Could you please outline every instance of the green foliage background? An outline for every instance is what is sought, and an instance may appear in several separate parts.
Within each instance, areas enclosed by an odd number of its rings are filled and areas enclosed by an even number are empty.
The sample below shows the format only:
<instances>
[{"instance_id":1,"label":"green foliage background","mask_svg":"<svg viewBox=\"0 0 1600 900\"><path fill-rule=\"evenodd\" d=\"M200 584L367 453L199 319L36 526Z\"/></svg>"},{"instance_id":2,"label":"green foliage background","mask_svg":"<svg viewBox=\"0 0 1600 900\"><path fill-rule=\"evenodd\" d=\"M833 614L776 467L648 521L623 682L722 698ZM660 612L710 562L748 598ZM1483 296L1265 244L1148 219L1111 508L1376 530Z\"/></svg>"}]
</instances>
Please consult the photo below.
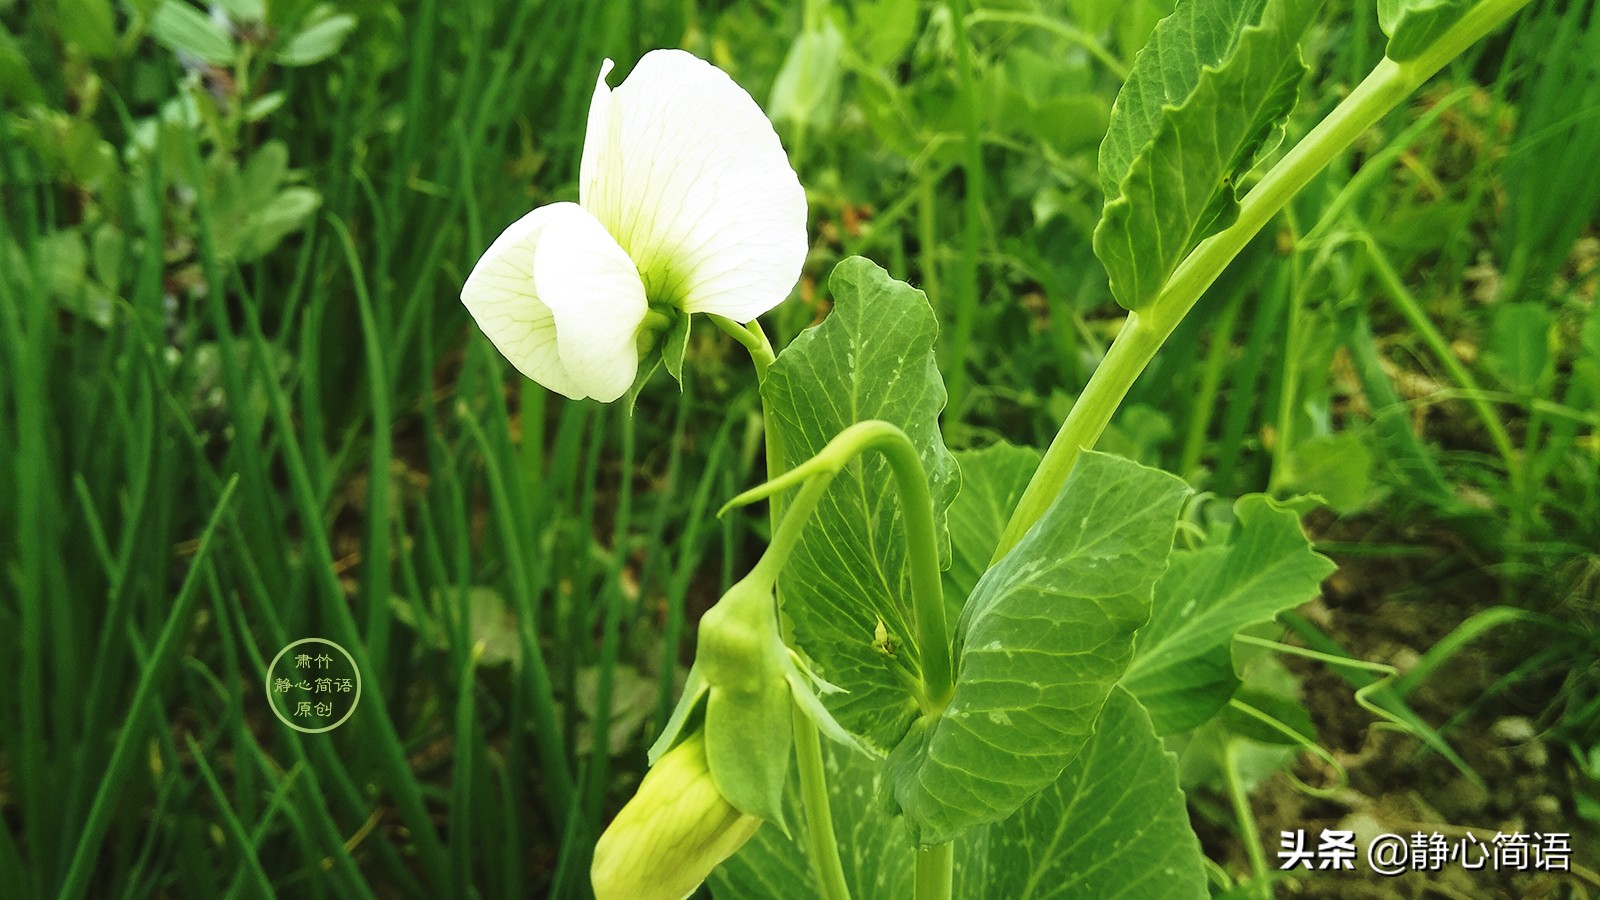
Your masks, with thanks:
<instances>
[{"instance_id":1,"label":"green foliage background","mask_svg":"<svg viewBox=\"0 0 1600 900\"><path fill-rule=\"evenodd\" d=\"M927 292L940 322L939 361L950 387L943 440L964 453L997 441L1044 445L1122 318L1091 246L1103 199L1096 161L1112 98L1168 2L1076 0L662 3L221 0L206 10L181 0L0 0L0 820L0 883L24 896L582 896L593 838L642 773L643 751L674 702L698 615L750 564L765 538L760 518L710 514L760 473L758 396L737 347L707 328L691 335L684 392L658 377L635 411L566 402L515 378L456 302L463 276L499 229L535 205L573 197L584 115L601 58L616 58L620 76L648 48L680 45L718 63L750 90L776 121L811 200L813 251L796 297L768 317L780 347L828 311L827 274L841 257L864 254ZM1537 0L1510 28L1461 59L1314 183L1228 272L1136 386L1100 448L1174 470L1203 491L1321 495L1331 551L1359 560L1442 539L1454 564L1491 568L1504 605L1555 624L1500 647L1494 671L1559 685L1542 725L1577 765L1600 771L1593 620L1600 607L1600 307L1595 301L1600 140L1600 26L1589 4ZM295 734L269 715L261 686L267 661L287 642L328 636L354 653L367 681L357 716L327 735ZM1286 132L1298 137L1384 54L1373 4L1332 1L1306 33L1308 80ZM987 558L956 542L951 578L973 580ZM1192 564L1223 571L1220 545Z\"/></svg>"}]
</instances>

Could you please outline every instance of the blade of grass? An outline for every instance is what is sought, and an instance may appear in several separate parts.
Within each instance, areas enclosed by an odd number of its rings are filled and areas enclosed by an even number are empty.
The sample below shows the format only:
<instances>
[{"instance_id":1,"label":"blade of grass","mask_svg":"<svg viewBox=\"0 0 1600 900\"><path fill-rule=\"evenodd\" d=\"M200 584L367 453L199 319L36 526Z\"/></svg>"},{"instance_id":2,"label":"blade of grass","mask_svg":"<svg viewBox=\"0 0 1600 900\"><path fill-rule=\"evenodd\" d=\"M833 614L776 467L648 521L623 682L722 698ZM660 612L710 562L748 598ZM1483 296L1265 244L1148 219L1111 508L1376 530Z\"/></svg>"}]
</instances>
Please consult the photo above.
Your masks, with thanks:
<instances>
[{"instance_id":1,"label":"blade of grass","mask_svg":"<svg viewBox=\"0 0 1600 900\"><path fill-rule=\"evenodd\" d=\"M947 408L957 416L961 414L967 391L967 359L978 306L979 282L980 229L985 215L985 174L971 48L966 30L967 0L948 0L957 65L958 95L964 140L962 161L964 206L961 251L955 283L955 307L954 326L949 346L949 360L945 367L949 383L949 400Z\"/></svg>"},{"instance_id":2,"label":"blade of grass","mask_svg":"<svg viewBox=\"0 0 1600 900\"><path fill-rule=\"evenodd\" d=\"M85 896L94 864L93 857L109 825L112 799L127 777L127 770L133 759L134 750L149 725L147 721L157 684L165 675L179 649L181 630L189 626L200 574L212 545L212 539L239 479L237 475L225 485L199 541L197 552L151 654L150 662L143 670L134 694L127 720L118 733L109 762L96 790L94 800L73 854L60 890L60 897L72 900Z\"/></svg>"}]
</instances>

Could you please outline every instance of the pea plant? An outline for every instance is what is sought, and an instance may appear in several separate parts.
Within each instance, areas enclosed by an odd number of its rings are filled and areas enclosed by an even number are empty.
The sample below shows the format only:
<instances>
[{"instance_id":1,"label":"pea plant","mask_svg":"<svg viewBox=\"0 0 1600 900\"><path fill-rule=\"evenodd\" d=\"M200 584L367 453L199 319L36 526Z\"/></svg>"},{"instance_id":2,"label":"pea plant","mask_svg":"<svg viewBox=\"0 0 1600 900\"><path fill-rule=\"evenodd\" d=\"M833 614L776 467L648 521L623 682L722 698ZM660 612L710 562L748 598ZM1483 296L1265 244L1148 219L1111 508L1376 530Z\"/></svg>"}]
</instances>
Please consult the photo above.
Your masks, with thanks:
<instances>
[{"instance_id":1,"label":"pea plant","mask_svg":"<svg viewBox=\"0 0 1600 900\"><path fill-rule=\"evenodd\" d=\"M955 454L943 444L938 419L947 394L933 355L938 323L925 295L863 258L846 259L831 272L832 313L776 353L756 320L791 292L807 254L805 194L770 123L749 96L721 71L683 51L649 52L614 91L603 65L588 117L577 201L533 210L495 240L468 278L461 297L489 339L524 375L570 398L636 403L639 388L661 364L680 381L691 316L701 313L750 351L763 405L768 481L729 501L729 507L766 501L772 536L759 560L701 620L697 655L679 704L650 752L651 771L596 845L591 880L599 898L681 898L706 883L732 897L1206 896L1207 873L1165 741L1216 716L1240 685L1231 654L1236 634L1312 597L1333 564L1312 550L1293 511L1261 494L1198 515L1179 477L1091 449L1135 379L1230 261L1310 179L1445 64L1518 10L1527 0L1377 0L1388 56L1321 122L1287 147L1283 127L1306 71L1298 46L1321 5L1317 0L1184 0L1154 31L1120 91L1098 161L1106 202L1093 244L1127 320L1044 454L1006 444Z\"/></svg>"}]
</instances>

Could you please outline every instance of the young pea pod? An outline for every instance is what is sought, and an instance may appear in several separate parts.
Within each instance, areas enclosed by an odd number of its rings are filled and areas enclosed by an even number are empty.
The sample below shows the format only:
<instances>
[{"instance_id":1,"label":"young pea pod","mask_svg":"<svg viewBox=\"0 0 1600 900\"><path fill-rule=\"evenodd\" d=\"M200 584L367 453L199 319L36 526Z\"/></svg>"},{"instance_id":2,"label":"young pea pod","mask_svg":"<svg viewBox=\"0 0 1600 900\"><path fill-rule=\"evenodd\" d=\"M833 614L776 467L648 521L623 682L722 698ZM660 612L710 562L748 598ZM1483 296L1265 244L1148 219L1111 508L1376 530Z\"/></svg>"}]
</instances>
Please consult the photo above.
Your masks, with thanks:
<instances>
[{"instance_id":1,"label":"young pea pod","mask_svg":"<svg viewBox=\"0 0 1600 900\"><path fill-rule=\"evenodd\" d=\"M697 731L671 749L647 772L635 796L625 805L596 844L590 876L597 900L682 900L692 894L714 868L736 852L759 829L761 819L738 811L719 790L708 769L705 736Z\"/></svg>"}]
</instances>

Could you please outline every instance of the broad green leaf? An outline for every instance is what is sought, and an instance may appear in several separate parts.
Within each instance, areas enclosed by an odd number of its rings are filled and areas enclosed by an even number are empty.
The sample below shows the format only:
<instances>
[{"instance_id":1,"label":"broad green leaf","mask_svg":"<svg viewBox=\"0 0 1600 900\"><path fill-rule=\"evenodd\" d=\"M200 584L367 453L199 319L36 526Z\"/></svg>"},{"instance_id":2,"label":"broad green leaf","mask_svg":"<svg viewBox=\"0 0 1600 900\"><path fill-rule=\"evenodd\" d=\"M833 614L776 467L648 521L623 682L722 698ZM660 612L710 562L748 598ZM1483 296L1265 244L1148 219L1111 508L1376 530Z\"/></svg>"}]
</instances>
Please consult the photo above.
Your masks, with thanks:
<instances>
[{"instance_id":1,"label":"broad green leaf","mask_svg":"<svg viewBox=\"0 0 1600 900\"><path fill-rule=\"evenodd\" d=\"M1107 200L1094 237L1094 250L1108 271L1115 298L1126 309L1137 310L1153 300L1176 267L1197 243L1231 223L1237 212L1237 183L1267 148L1294 103L1305 70L1297 43L1322 0L1185 0L1158 27L1140 54L1113 107L1111 122L1100 152L1100 176Z\"/></svg>"},{"instance_id":2,"label":"broad green leaf","mask_svg":"<svg viewBox=\"0 0 1600 900\"><path fill-rule=\"evenodd\" d=\"M1235 634L1252 623L1263 622L1316 596L1321 581L1335 568L1330 561L1312 550L1294 513L1259 493L1239 499L1234 506L1236 522L1226 542L1172 552L1169 568L1157 584L1151 622L1138 633L1134 658L1121 683L1148 708L1158 733L1169 734L1196 727L1217 713L1238 687L1231 650Z\"/></svg>"},{"instance_id":3,"label":"broad green leaf","mask_svg":"<svg viewBox=\"0 0 1600 900\"><path fill-rule=\"evenodd\" d=\"M1033 900L1085 897L1191 900L1207 896L1204 863L1178 783L1176 759L1164 749L1143 709L1125 691L1114 690L1108 698L1091 739L1054 782L1005 821L972 831L956 841L955 897ZM846 879L855 900L901 900L912 895L914 865L908 829L882 804L883 766L860 755L834 747L829 758L830 793ZM801 845L764 826L744 849L712 874L713 894L720 897L812 900L819 895Z\"/></svg>"},{"instance_id":4,"label":"broad green leaf","mask_svg":"<svg viewBox=\"0 0 1600 900\"><path fill-rule=\"evenodd\" d=\"M963 488L949 508L948 519L953 561L943 576L946 598L957 613L986 570L1012 511L1040 462L1040 454L1033 449L1002 443L980 450L957 452L954 456L961 469Z\"/></svg>"},{"instance_id":5,"label":"broad green leaf","mask_svg":"<svg viewBox=\"0 0 1600 900\"><path fill-rule=\"evenodd\" d=\"M969 851L957 846L959 896L1048 900L1085 897L1191 900L1208 896L1205 863L1177 780L1177 763L1153 731L1149 716L1129 694L1119 689L1111 692L1088 743L1051 787L1023 806L1018 814L985 830Z\"/></svg>"},{"instance_id":6,"label":"broad green leaf","mask_svg":"<svg viewBox=\"0 0 1600 900\"><path fill-rule=\"evenodd\" d=\"M1179 509L1189 489L1172 475L1113 456L1085 450L1080 456L1057 499L1010 553L983 575L963 609L958 630L956 691L940 717L920 721L889 757L896 774L895 798L921 843L946 842L970 827L1002 820L1056 779L1089 738L1102 705L1132 658L1134 632L1148 620L1153 588L1166 567Z\"/></svg>"},{"instance_id":7,"label":"broad green leaf","mask_svg":"<svg viewBox=\"0 0 1600 900\"><path fill-rule=\"evenodd\" d=\"M521 658L521 648L516 629L516 618L499 592L487 587L472 587L468 594L468 607L469 623L474 655L479 666L495 666L507 663L518 664Z\"/></svg>"},{"instance_id":8,"label":"broad green leaf","mask_svg":"<svg viewBox=\"0 0 1600 900\"><path fill-rule=\"evenodd\" d=\"M1419 55L1462 16L1472 4L1470 0L1378 0L1377 5L1380 27L1390 39L1385 53L1391 60L1404 61Z\"/></svg>"},{"instance_id":9,"label":"broad green leaf","mask_svg":"<svg viewBox=\"0 0 1600 900\"><path fill-rule=\"evenodd\" d=\"M274 57L275 61L284 66L308 66L325 60L337 52L357 23L355 16L344 13L335 13L331 7L323 5L315 8L301 25L299 30L287 39Z\"/></svg>"},{"instance_id":10,"label":"broad green leaf","mask_svg":"<svg viewBox=\"0 0 1600 900\"><path fill-rule=\"evenodd\" d=\"M1504 303L1496 309L1486 362L1508 389L1520 395L1527 396L1536 394L1550 372L1552 363L1549 340L1553 324L1549 311L1541 304L1529 302Z\"/></svg>"},{"instance_id":11,"label":"broad green leaf","mask_svg":"<svg viewBox=\"0 0 1600 900\"><path fill-rule=\"evenodd\" d=\"M163 0L153 16L150 26L151 34L157 42L175 51L186 53L212 65L227 65L233 61L236 49L227 31L212 19L182 0Z\"/></svg>"},{"instance_id":12,"label":"broad green leaf","mask_svg":"<svg viewBox=\"0 0 1600 900\"><path fill-rule=\"evenodd\" d=\"M75 296L80 290L85 279L88 260L88 254L83 236L77 228L53 231L38 239L34 248L37 260L34 271L42 273L44 285L49 293L58 299L65 300Z\"/></svg>"},{"instance_id":13,"label":"broad green leaf","mask_svg":"<svg viewBox=\"0 0 1600 900\"><path fill-rule=\"evenodd\" d=\"M1125 59L1134 59L1138 51L1144 47L1159 21L1172 13L1177 0L1130 0L1117 4L1108 4L1101 0L1095 0L1098 4L1116 8L1116 22L1113 30L1119 51Z\"/></svg>"},{"instance_id":14,"label":"broad green leaf","mask_svg":"<svg viewBox=\"0 0 1600 900\"><path fill-rule=\"evenodd\" d=\"M1120 408L1114 420L1108 424L1096 444L1098 449L1150 465L1159 465L1165 445L1170 443L1174 434L1172 419L1168 414L1147 404L1127 403Z\"/></svg>"},{"instance_id":15,"label":"broad green leaf","mask_svg":"<svg viewBox=\"0 0 1600 900\"><path fill-rule=\"evenodd\" d=\"M920 677L918 656L912 637L905 535L899 497L883 457L869 452L834 478L779 581L780 597L799 644L816 664L818 674L846 691L829 697L828 706L844 727L883 748L892 747L905 732L915 709L895 669ZM942 530L946 509L959 486L959 472L940 435L937 419L947 397L932 354L938 325L924 293L896 280L867 259L853 257L838 264L829 281L835 307L825 322L801 334L778 356L761 388L782 444L785 462L790 468L818 453L842 429L866 419L882 419L901 427L919 450L936 508L942 560L948 560L948 544ZM874 643L880 620L893 648Z\"/></svg>"}]
</instances>

